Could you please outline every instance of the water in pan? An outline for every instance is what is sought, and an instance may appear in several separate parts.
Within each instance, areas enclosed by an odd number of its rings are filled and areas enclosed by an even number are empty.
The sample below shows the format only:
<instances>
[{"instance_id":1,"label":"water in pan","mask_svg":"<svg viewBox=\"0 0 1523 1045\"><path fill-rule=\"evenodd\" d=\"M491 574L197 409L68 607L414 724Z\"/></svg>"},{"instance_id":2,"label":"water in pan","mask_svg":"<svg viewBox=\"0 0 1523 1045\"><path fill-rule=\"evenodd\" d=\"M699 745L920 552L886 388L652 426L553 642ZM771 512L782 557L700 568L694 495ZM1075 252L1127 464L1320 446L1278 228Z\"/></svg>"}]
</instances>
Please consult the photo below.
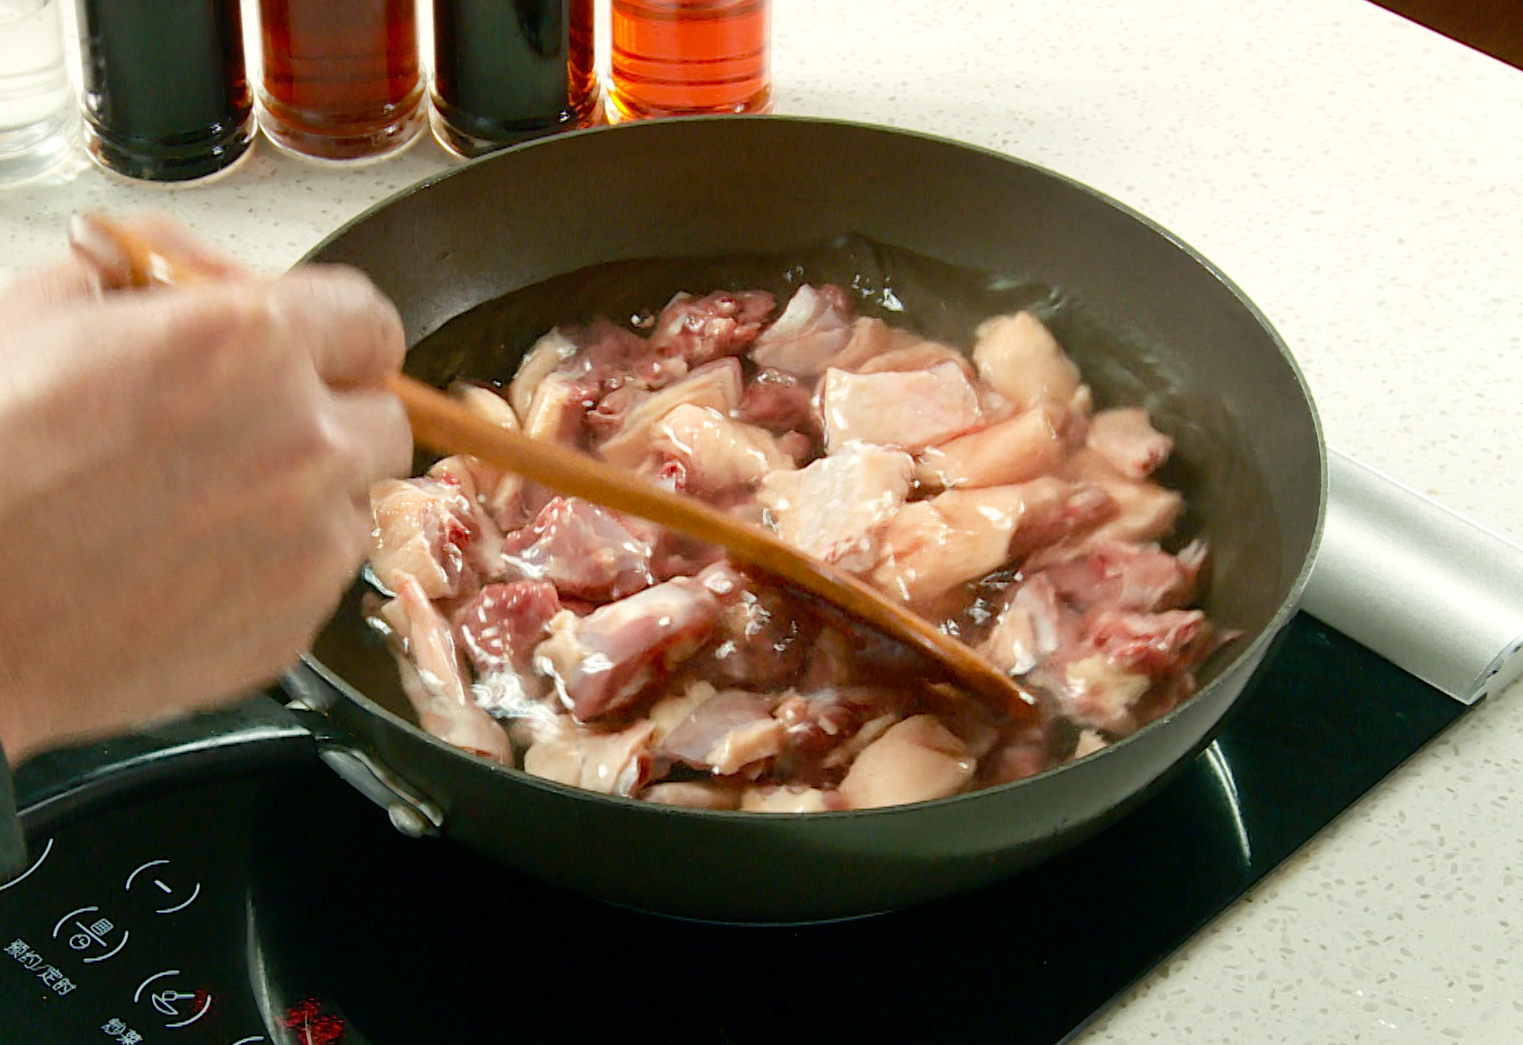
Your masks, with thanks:
<instances>
[{"instance_id":1,"label":"water in pan","mask_svg":"<svg viewBox=\"0 0 1523 1045\"><path fill-rule=\"evenodd\" d=\"M1171 538L1176 546L1197 535L1210 537L1218 564L1207 606L1216 620L1251 633L1266 622L1278 606L1279 564L1273 512L1247 442L1217 394L1192 382L1189 371L1164 347L1097 322L1083 304L1024 274L992 274L958 267L858 236L847 236L778 258L761 257L696 260L647 259L606 264L556 277L484 303L444 324L414 347L407 367L414 375L442 386L459 377L506 385L526 350L550 327L605 317L647 317L680 289L700 294L716 289L762 288L785 302L799 283L834 283L849 288L859 312L966 349L979 322L991 315L1029 309L1045 320L1078 363L1102 405L1143 405L1176 441L1178 450L1160 478L1164 484L1185 491L1190 508ZM349 637L369 647L365 658L326 642L318 653L355 684L404 717L412 717L398 689L389 659L371 638ZM421 457L416 463L419 472L431 461Z\"/></svg>"}]
</instances>

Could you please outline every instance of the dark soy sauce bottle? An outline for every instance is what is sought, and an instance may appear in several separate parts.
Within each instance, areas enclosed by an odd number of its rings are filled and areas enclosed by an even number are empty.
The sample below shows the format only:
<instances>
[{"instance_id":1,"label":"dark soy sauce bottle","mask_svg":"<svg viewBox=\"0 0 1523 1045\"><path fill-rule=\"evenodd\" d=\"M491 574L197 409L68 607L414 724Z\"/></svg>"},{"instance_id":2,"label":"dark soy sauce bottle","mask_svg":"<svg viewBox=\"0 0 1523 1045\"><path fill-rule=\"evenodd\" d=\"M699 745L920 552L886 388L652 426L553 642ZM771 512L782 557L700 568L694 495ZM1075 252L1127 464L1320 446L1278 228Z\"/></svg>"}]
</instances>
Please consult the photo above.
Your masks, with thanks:
<instances>
[{"instance_id":1,"label":"dark soy sauce bottle","mask_svg":"<svg viewBox=\"0 0 1523 1045\"><path fill-rule=\"evenodd\" d=\"M434 0L435 68L431 122L436 136L445 147L467 158L520 141L589 124L598 109L593 41L593 0Z\"/></svg>"},{"instance_id":2,"label":"dark soy sauce bottle","mask_svg":"<svg viewBox=\"0 0 1523 1045\"><path fill-rule=\"evenodd\" d=\"M255 131L246 72L239 0L77 0L83 79L83 103L89 154L104 167L127 177L156 181L180 181L204 177L227 167L247 151Z\"/></svg>"}]
</instances>

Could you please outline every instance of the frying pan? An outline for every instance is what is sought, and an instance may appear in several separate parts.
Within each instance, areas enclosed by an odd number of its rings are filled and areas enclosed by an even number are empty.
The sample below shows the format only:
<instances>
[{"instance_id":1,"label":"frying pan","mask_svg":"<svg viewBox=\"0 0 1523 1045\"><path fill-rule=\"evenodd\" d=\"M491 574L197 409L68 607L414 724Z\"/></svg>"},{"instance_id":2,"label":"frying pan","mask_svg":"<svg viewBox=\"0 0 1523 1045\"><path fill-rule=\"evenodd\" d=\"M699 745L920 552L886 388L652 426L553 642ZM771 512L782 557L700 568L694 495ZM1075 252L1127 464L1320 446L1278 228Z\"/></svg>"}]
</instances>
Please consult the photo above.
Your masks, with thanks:
<instances>
[{"instance_id":1,"label":"frying pan","mask_svg":"<svg viewBox=\"0 0 1523 1045\"><path fill-rule=\"evenodd\" d=\"M301 704L320 711L320 747L328 761L391 810L394 823L413 834L440 832L526 873L621 905L699 919L772 922L830 919L892 909L988 882L1052 856L1122 814L1205 746L1296 607L1320 532L1326 489L1325 447L1306 385L1285 346L1249 299L1202 257L1157 225L1089 188L1027 163L945 140L875 127L794 117L678 119L574 133L491 155L399 194L333 234L305 259L358 266L397 304L412 345L407 371L426 380L510 374L524 350L543 330L522 311L470 310L508 293L574 308L618 304L620 292L705 291L754 280L794 256L820 267L861 262L882 306L899 304L924 333L966 343L979 306L1006 299L1040 308L1105 405L1145 404L1177 444L1166 482L1185 491L1190 506L1177 537L1208 536L1215 560L1205 604L1214 620L1243 634L1202 669L1200 692L1168 715L1097 754L1015 783L927 803L857 812L774 815L669 808L567 787L491 763L434 739L415 725L390 655L361 617L359 581L289 681Z\"/></svg>"}]
</instances>

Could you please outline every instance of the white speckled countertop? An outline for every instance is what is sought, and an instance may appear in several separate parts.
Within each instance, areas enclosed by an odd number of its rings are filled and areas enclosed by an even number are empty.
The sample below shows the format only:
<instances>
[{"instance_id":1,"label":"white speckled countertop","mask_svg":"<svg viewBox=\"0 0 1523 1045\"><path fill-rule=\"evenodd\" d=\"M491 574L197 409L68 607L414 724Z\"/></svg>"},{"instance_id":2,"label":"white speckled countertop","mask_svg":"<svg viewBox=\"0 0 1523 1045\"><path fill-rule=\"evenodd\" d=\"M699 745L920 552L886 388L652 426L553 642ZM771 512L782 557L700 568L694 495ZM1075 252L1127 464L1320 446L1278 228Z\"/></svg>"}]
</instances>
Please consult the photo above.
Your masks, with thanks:
<instances>
[{"instance_id":1,"label":"white speckled countertop","mask_svg":"<svg viewBox=\"0 0 1523 1045\"><path fill-rule=\"evenodd\" d=\"M928 4L898 0L777 0L774 45L778 111L901 125L1001 149L1079 179L1150 215L1211 258L1257 302L1289 343L1311 381L1331 443L1515 540L1523 540L1523 221L1523 74L1359 0L1084 0L1058 5L1021 0ZM1499 1043L1523 1040L1523 776L1523 709L1516 687L1477 709L1223 916L1080 1037L1087 1043ZM85 166L47 183L0 191L0 277L59 248L67 215L86 207L163 206L242 256L269 267L287 266L344 219L449 162L430 139L391 162L353 170L315 169L262 144L252 161L213 185L177 190L131 186Z\"/></svg>"}]
</instances>

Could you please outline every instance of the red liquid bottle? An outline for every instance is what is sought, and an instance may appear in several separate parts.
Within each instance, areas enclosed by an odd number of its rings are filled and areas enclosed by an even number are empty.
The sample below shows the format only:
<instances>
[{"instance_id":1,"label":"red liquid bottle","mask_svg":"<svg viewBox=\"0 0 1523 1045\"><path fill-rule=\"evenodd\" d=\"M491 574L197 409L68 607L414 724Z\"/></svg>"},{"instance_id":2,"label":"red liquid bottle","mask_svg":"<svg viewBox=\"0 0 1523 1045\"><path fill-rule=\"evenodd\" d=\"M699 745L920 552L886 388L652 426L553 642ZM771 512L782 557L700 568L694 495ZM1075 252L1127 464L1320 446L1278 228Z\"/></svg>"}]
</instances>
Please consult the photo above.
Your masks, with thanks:
<instances>
[{"instance_id":1,"label":"red liquid bottle","mask_svg":"<svg viewBox=\"0 0 1523 1045\"><path fill-rule=\"evenodd\" d=\"M422 126L424 94L420 72L415 0L259 0L263 67L258 93L261 126L276 144L307 156L330 160L350 160L383 156L409 143Z\"/></svg>"},{"instance_id":2,"label":"red liquid bottle","mask_svg":"<svg viewBox=\"0 0 1523 1045\"><path fill-rule=\"evenodd\" d=\"M767 112L772 107L769 58L770 17L768 0L612 0L611 20L612 46L608 116L615 121L674 115Z\"/></svg>"}]
</instances>

